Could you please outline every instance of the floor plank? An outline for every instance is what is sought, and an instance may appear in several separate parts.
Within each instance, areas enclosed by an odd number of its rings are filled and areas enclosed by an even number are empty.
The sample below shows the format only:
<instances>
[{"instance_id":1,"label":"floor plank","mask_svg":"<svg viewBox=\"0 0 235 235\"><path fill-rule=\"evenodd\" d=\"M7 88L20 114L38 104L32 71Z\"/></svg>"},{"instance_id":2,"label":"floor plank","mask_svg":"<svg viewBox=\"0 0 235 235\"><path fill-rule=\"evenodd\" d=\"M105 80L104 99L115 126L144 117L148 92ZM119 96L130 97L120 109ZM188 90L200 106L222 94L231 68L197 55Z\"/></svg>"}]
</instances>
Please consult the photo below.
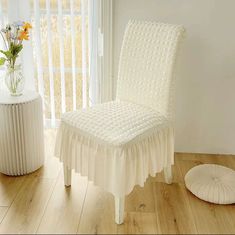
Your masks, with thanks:
<instances>
[{"instance_id":1,"label":"floor plank","mask_svg":"<svg viewBox=\"0 0 235 235\"><path fill-rule=\"evenodd\" d=\"M163 183L156 182L154 186L155 205L156 209L156 215L159 221L160 229L162 233L171 234L169 233L186 234L193 234L197 233L196 227L194 223L194 219L189 203L186 193L186 189L182 185L178 183L174 183L170 185Z\"/></svg>"},{"instance_id":2,"label":"floor plank","mask_svg":"<svg viewBox=\"0 0 235 235\"><path fill-rule=\"evenodd\" d=\"M191 155L187 154L188 155L184 154L183 153L182 157L178 157L178 162L179 166L178 169L182 177L182 179L181 183L184 183L184 178L187 172L192 168L196 166L205 163L200 159L196 158L195 154Z\"/></svg>"},{"instance_id":3,"label":"floor plank","mask_svg":"<svg viewBox=\"0 0 235 235\"><path fill-rule=\"evenodd\" d=\"M160 227L157 220L155 213L137 212L127 212L129 213L125 213L125 223L122 225L118 226L117 233L120 234L161 234Z\"/></svg>"},{"instance_id":4,"label":"floor plank","mask_svg":"<svg viewBox=\"0 0 235 235\"><path fill-rule=\"evenodd\" d=\"M231 169L235 170L235 157L230 155L222 156L224 155L217 155L215 156L210 156L210 157L211 162L217 164L225 166L231 168ZM204 159L205 159L209 158L209 156L207 157L206 158L204 154ZM203 155L200 157L203 158Z\"/></svg>"},{"instance_id":5,"label":"floor plank","mask_svg":"<svg viewBox=\"0 0 235 235\"><path fill-rule=\"evenodd\" d=\"M4 175L0 173L0 206L10 206L20 189L23 184L25 177L13 177Z\"/></svg>"},{"instance_id":6,"label":"floor plank","mask_svg":"<svg viewBox=\"0 0 235 235\"><path fill-rule=\"evenodd\" d=\"M190 205L192 209L193 216L196 226L197 230L199 234L230 234L235 232L235 226L234 222L235 216L235 205L223 206L225 205L217 205L200 200L192 194L190 192L186 192L189 199Z\"/></svg>"},{"instance_id":7,"label":"floor plank","mask_svg":"<svg viewBox=\"0 0 235 235\"><path fill-rule=\"evenodd\" d=\"M235 234L235 204L231 205L217 205L215 208L215 213L217 217L219 224L221 224L222 225L220 229L220 233L229 234Z\"/></svg>"},{"instance_id":8,"label":"floor plank","mask_svg":"<svg viewBox=\"0 0 235 235\"><path fill-rule=\"evenodd\" d=\"M125 211L128 212L155 212L154 196L153 191L153 184L151 179L149 178L145 183L144 187L136 186L135 187L133 191L125 198Z\"/></svg>"},{"instance_id":9,"label":"floor plank","mask_svg":"<svg viewBox=\"0 0 235 235\"><path fill-rule=\"evenodd\" d=\"M50 179L27 178L8 211L4 219L0 225L0 234L11 233L15 234L20 233L35 233L37 228L39 224L48 201L52 191L55 181Z\"/></svg>"},{"instance_id":10,"label":"floor plank","mask_svg":"<svg viewBox=\"0 0 235 235\"><path fill-rule=\"evenodd\" d=\"M46 233L75 234L77 230L84 200L88 183L86 178L73 173L72 178L72 183L71 187L65 187L64 184L62 171L55 187L52 195L49 201L42 220L37 232L38 233Z\"/></svg>"},{"instance_id":11,"label":"floor plank","mask_svg":"<svg viewBox=\"0 0 235 235\"><path fill-rule=\"evenodd\" d=\"M0 225L2 221L6 214L9 207L5 207L7 206L3 207L0 207Z\"/></svg>"},{"instance_id":12,"label":"floor plank","mask_svg":"<svg viewBox=\"0 0 235 235\"><path fill-rule=\"evenodd\" d=\"M61 172L62 166L62 165L56 157L52 156L47 156L44 164L41 168L31 174L27 175L27 177L33 177L49 179L56 179L59 175L60 170Z\"/></svg>"},{"instance_id":13,"label":"floor plank","mask_svg":"<svg viewBox=\"0 0 235 235\"><path fill-rule=\"evenodd\" d=\"M114 198L111 194L104 191L100 188L95 186L90 182L88 185L87 193L80 222L77 233L80 234L117 234L117 226L114 221Z\"/></svg>"}]
</instances>

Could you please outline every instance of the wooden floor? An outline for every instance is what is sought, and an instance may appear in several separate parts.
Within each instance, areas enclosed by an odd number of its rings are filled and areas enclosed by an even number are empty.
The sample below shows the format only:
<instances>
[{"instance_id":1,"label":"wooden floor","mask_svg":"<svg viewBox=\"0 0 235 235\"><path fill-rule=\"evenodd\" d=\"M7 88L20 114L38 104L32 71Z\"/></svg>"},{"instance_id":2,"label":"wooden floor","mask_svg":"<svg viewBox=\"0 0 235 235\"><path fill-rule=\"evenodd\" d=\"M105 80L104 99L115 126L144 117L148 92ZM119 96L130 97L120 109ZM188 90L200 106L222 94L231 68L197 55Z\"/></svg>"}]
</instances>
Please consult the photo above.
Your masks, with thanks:
<instances>
[{"instance_id":1,"label":"wooden floor","mask_svg":"<svg viewBox=\"0 0 235 235\"><path fill-rule=\"evenodd\" d=\"M114 203L112 195L103 191L99 188L88 182L86 178L73 173L72 188L65 188L63 185L63 179L62 166L53 155L55 131L48 129L45 133L46 155L46 162L44 167L37 171L29 175L20 177L9 177L0 174L0 233L87 233L91 234L102 233L134 234L159 233L185 233L187 234L194 233L212 234L235 233L235 205L224 206L211 204L200 200L187 191L184 185L184 175L191 168L196 165L204 163L215 163L227 166L235 169L235 156L230 156L187 154L183 154L177 153L175 158L174 175L174 183L171 185L166 185L163 180L162 174L158 174L155 178L149 178L146 183L144 188L136 187L132 193L126 197L125 214L125 224L118 226L114 223Z\"/></svg>"}]
</instances>

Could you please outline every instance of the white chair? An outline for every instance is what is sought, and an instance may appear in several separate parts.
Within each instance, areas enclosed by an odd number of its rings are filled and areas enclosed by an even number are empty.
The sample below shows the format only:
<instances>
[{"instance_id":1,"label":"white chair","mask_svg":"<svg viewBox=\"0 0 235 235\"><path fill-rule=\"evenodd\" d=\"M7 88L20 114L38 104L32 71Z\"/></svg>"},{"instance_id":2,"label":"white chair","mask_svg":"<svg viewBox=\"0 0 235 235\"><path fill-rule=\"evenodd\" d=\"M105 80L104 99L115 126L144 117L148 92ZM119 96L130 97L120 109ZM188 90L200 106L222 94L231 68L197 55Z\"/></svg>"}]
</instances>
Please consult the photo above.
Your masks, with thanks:
<instances>
[{"instance_id":1,"label":"white chair","mask_svg":"<svg viewBox=\"0 0 235 235\"><path fill-rule=\"evenodd\" d=\"M131 20L126 27L120 58L117 92L116 100L73 112L65 113L61 119L61 124L57 136L55 155L63 162L65 186L71 186L71 170L73 169L107 191L113 194L115 198L115 220L117 224L123 223L124 211L124 197L133 190L135 185L143 186L149 174L153 176L164 169L166 183L171 183L172 179L171 166L174 162L174 135L173 122L174 110L173 106L174 96L174 80L173 71L178 45L184 30L182 26L151 22L146 22Z\"/></svg>"}]
</instances>

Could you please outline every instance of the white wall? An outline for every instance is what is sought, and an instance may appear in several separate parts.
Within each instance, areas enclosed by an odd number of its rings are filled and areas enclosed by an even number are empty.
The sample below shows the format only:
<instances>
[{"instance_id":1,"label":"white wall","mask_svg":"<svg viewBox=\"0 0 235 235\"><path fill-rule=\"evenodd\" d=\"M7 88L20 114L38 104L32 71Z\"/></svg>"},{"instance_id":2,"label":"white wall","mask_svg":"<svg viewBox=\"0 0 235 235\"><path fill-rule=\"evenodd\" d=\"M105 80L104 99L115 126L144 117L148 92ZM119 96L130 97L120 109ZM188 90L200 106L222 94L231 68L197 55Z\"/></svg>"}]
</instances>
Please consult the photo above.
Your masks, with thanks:
<instances>
[{"instance_id":1,"label":"white wall","mask_svg":"<svg viewBox=\"0 0 235 235\"><path fill-rule=\"evenodd\" d=\"M187 36L181 52L182 56L180 62L180 70L177 77L177 92L176 139L176 151L185 152L218 153L235 154L235 15L234 11L235 7L235 0L114 0L114 24L113 28L114 36L114 78L115 82L117 78L118 61L123 34L125 26L129 19L135 19L154 20L168 23L183 24L187 31Z\"/></svg>"}]
</instances>

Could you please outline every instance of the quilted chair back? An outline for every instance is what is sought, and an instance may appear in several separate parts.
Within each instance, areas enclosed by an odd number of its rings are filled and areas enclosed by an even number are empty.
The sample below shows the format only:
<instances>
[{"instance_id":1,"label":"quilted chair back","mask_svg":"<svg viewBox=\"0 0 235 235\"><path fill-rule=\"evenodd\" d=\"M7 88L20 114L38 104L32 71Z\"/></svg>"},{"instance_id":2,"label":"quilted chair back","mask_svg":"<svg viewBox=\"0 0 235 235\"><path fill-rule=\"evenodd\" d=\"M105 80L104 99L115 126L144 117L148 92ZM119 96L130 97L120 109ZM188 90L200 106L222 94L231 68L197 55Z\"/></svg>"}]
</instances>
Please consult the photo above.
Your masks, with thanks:
<instances>
[{"instance_id":1,"label":"quilted chair back","mask_svg":"<svg viewBox=\"0 0 235 235\"><path fill-rule=\"evenodd\" d=\"M173 69L177 52L178 45L184 30L182 26L174 25L152 22L131 20L128 24L124 35L124 39L120 55L118 81L117 88L117 100L122 100L132 102L153 108L170 120L174 117L174 82Z\"/></svg>"}]
</instances>

